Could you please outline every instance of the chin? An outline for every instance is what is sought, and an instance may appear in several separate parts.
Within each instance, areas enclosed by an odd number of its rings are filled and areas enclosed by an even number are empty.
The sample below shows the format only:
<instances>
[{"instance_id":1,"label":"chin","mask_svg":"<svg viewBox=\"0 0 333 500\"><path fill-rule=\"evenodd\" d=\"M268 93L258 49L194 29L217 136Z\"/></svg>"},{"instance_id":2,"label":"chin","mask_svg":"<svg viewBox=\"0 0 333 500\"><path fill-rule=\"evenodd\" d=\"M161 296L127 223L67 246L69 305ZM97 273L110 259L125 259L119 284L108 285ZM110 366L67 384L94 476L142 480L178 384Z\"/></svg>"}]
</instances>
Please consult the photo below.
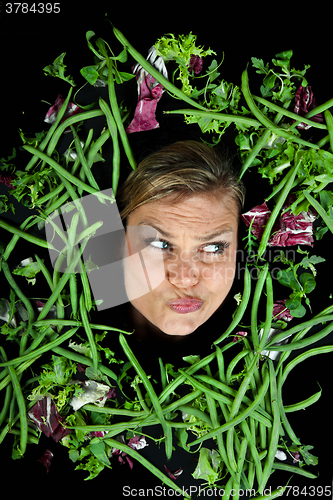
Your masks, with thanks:
<instances>
[{"instance_id":1,"label":"chin","mask_svg":"<svg viewBox=\"0 0 333 500\"><path fill-rule=\"evenodd\" d=\"M201 323L196 323L198 322L193 323L192 321L187 321L182 324L180 324L179 320L177 321L162 325L158 324L156 326L164 333L171 336L184 336L188 335L192 333L199 327Z\"/></svg>"}]
</instances>

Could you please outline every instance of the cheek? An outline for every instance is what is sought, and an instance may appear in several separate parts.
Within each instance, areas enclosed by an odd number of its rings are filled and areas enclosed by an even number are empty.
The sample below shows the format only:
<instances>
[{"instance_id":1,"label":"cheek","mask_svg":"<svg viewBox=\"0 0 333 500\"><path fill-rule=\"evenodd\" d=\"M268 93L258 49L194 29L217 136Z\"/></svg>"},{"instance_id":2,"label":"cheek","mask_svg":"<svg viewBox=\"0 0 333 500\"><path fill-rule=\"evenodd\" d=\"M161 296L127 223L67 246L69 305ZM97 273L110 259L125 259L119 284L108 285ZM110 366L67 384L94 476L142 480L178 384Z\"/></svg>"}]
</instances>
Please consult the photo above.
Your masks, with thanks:
<instances>
[{"instance_id":1,"label":"cheek","mask_svg":"<svg viewBox=\"0 0 333 500\"><path fill-rule=\"evenodd\" d=\"M153 257L143 250L129 256L124 259L124 274L125 286L128 298L130 301L136 299L153 291L159 287L165 279L165 269L163 257L158 255Z\"/></svg>"},{"instance_id":2,"label":"cheek","mask_svg":"<svg viewBox=\"0 0 333 500\"><path fill-rule=\"evenodd\" d=\"M216 262L213 262L208 265L203 265L201 272L202 279L205 281L207 288L215 292L219 292L223 293L226 289L231 287L235 276L236 268L236 264L235 253L232 253L229 257L225 257Z\"/></svg>"}]
</instances>

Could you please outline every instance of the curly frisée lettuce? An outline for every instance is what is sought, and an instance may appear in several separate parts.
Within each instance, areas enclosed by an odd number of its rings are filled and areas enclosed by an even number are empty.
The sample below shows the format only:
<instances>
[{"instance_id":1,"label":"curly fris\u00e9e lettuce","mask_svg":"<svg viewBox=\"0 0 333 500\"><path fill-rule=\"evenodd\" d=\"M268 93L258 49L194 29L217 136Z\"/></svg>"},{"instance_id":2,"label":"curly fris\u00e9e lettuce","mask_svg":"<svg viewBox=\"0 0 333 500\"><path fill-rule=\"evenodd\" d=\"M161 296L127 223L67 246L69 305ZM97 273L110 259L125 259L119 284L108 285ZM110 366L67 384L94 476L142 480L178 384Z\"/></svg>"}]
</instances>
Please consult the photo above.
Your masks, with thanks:
<instances>
[{"instance_id":1,"label":"curly fris\u00e9e lettuce","mask_svg":"<svg viewBox=\"0 0 333 500\"><path fill-rule=\"evenodd\" d=\"M210 55L216 55L216 52L210 49L204 50L202 46L197 46L196 44L197 36L191 32L187 35L180 35L176 38L174 34L171 33L158 39L154 46L156 50L157 55L162 57L165 62L172 60L176 62L179 66L179 72L177 79L181 81L182 85L182 91L187 95L191 95L193 89L188 78L194 74L192 73L197 73L198 69L200 66L198 60Z\"/></svg>"}]
</instances>

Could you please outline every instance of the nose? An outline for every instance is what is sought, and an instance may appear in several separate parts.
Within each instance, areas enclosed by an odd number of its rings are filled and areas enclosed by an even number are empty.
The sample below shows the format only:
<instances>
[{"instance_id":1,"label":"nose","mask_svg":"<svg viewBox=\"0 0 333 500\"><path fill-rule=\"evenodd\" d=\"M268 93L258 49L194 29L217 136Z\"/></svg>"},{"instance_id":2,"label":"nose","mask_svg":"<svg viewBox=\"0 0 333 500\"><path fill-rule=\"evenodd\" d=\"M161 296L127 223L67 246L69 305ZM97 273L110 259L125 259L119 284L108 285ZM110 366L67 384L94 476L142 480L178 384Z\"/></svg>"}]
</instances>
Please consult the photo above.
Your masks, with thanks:
<instances>
[{"instance_id":1,"label":"nose","mask_svg":"<svg viewBox=\"0 0 333 500\"><path fill-rule=\"evenodd\" d=\"M179 288L186 288L194 286L198 283L199 279L199 270L190 262L179 259L178 261L170 264L167 268L167 275L170 283L175 286Z\"/></svg>"}]
</instances>

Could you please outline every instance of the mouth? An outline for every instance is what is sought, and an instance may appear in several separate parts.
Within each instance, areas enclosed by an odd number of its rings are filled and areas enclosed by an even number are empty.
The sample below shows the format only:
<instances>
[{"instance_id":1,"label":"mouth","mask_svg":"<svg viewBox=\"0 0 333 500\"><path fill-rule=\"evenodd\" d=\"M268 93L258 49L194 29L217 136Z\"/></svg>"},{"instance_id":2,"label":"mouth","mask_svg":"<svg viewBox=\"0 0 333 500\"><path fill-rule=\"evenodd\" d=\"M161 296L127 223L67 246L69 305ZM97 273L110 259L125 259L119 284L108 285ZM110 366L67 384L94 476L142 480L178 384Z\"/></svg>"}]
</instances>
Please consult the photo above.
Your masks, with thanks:
<instances>
[{"instance_id":1,"label":"mouth","mask_svg":"<svg viewBox=\"0 0 333 500\"><path fill-rule=\"evenodd\" d=\"M203 305L203 301L199 299L189 298L182 298L180 299L176 299L167 301L166 304L174 311L180 314L184 314L194 312L200 309Z\"/></svg>"}]
</instances>

